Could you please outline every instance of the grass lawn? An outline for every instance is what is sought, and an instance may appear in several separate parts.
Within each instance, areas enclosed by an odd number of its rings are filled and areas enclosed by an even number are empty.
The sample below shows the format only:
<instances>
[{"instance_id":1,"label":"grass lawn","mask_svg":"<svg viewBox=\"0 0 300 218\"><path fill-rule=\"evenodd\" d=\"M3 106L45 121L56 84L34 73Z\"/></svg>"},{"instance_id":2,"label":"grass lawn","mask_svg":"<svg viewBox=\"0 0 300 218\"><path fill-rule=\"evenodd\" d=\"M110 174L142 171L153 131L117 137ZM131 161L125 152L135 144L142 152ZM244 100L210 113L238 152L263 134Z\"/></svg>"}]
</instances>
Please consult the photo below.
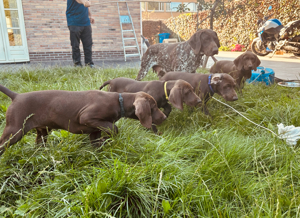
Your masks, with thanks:
<instances>
[{"instance_id":1,"label":"grass lawn","mask_svg":"<svg viewBox=\"0 0 300 218\"><path fill-rule=\"evenodd\" d=\"M21 141L7 149L0 158L0 217L188 217L300 217L300 157L299 146L291 147L271 133L250 123L231 109L212 99L207 106L214 119L204 115L199 109L190 110L187 106L182 112L174 108L169 117L158 129L163 134L157 135L147 130L137 120L121 119L116 124L119 129L119 134L107 142L99 149L91 146L87 135L75 135L62 130L53 131L49 136L46 146L35 144L35 131L29 132ZM97 89L104 81L120 76L132 78L136 77L139 69L107 69L101 70L85 68L52 68L44 70L23 70L13 74L0 72L0 83L18 93L40 90L82 90ZM300 88L286 88L275 85L269 87L261 85L247 85L238 101L228 103L251 120L277 133L277 124L300 126L299 106L300 98ZM0 92L0 133L2 134L5 124L5 113L12 100ZM158 79L153 73L149 73L145 79L150 80ZM225 101L219 96L214 96L221 100Z\"/></svg>"}]
</instances>

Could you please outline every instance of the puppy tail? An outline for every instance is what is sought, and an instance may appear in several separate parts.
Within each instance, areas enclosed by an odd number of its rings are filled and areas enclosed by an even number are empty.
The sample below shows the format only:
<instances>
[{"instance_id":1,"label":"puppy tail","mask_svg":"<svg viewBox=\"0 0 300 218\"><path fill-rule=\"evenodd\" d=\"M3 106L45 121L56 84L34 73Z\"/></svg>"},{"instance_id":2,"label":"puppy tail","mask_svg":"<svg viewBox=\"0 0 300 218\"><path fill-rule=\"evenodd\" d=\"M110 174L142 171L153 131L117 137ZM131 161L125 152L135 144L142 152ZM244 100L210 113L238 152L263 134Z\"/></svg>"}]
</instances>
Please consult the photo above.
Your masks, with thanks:
<instances>
[{"instance_id":1,"label":"puppy tail","mask_svg":"<svg viewBox=\"0 0 300 218\"><path fill-rule=\"evenodd\" d=\"M110 80L105 82L102 84L103 85L99 87L99 91L100 90L109 84L110 84L110 81L112 80Z\"/></svg>"},{"instance_id":2,"label":"puppy tail","mask_svg":"<svg viewBox=\"0 0 300 218\"><path fill-rule=\"evenodd\" d=\"M1 85L0 86L0 91L2 92L13 100L15 99L15 97L19 94L17 93L16 93Z\"/></svg>"}]
</instances>

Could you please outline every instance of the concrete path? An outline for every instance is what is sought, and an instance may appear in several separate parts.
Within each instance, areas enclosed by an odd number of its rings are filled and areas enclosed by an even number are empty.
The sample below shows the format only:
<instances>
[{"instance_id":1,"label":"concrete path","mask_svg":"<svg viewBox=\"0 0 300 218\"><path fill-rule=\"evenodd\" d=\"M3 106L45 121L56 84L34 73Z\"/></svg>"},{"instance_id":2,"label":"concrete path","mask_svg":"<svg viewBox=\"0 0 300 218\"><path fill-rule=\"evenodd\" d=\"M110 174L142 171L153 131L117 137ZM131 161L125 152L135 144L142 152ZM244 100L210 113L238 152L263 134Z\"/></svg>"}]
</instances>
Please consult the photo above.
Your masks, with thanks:
<instances>
[{"instance_id":1,"label":"concrete path","mask_svg":"<svg viewBox=\"0 0 300 218\"><path fill-rule=\"evenodd\" d=\"M300 79L300 58L294 56L293 54L275 55L271 58L270 59L271 54L267 55L269 56L262 57L258 56L261 61L261 66L270 68L274 70L275 74L275 76L281 79L290 80L296 80ZM218 60L233 60L237 57L243 53L241 52L219 52L219 54L215 56ZM214 63L212 59L210 58L208 62L208 67L210 68Z\"/></svg>"},{"instance_id":2,"label":"concrete path","mask_svg":"<svg viewBox=\"0 0 300 218\"><path fill-rule=\"evenodd\" d=\"M284 55L274 55L272 59L268 56L264 57L258 57L261 61L261 66L267 67L273 69L276 77L287 80L300 79L300 59L291 54L286 54ZM22 68L27 68L31 69L44 68L59 66L72 66L72 61L64 61L62 62L35 62L23 64L0 64L0 72L8 71L9 72L15 72ZM122 59L120 60L113 60L95 61L95 66L102 68L120 68L125 67L140 68L140 59L131 59L126 62ZM219 54L215 56L218 60L233 60L243 52L219 52ZM211 67L214 63L212 59L209 59L207 67Z\"/></svg>"},{"instance_id":3,"label":"concrete path","mask_svg":"<svg viewBox=\"0 0 300 218\"><path fill-rule=\"evenodd\" d=\"M0 73L3 72L16 72L21 69L25 68L30 70L57 67L72 67L74 62L70 61L55 61L53 62L33 62L27 63L7 64L0 64ZM122 60L110 60L98 61L94 61L96 69L97 68L124 68L122 67L129 68L140 68L140 60L138 59L134 59L128 60L125 62L123 58Z\"/></svg>"}]
</instances>

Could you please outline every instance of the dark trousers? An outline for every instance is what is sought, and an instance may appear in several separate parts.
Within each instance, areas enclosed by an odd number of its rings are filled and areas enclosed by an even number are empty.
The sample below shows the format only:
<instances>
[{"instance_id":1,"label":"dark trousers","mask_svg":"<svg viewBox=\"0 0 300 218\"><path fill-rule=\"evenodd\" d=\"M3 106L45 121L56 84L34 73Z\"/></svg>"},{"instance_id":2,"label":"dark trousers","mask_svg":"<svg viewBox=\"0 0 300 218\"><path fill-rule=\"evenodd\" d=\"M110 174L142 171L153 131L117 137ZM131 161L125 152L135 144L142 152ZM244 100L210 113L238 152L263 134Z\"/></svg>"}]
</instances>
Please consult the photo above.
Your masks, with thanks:
<instances>
[{"instance_id":1,"label":"dark trousers","mask_svg":"<svg viewBox=\"0 0 300 218\"><path fill-rule=\"evenodd\" d=\"M70 31L70 38L72 49L72 57L74 64L79 65L81 65L81 58L79 44L80 46L80 40L82 41L85 59L85 64L94 64L92 60L92 43L93 45L92 38L92 32L91 25L89 26L68 26L68 27Z\"/></svg>"}]
</instances>

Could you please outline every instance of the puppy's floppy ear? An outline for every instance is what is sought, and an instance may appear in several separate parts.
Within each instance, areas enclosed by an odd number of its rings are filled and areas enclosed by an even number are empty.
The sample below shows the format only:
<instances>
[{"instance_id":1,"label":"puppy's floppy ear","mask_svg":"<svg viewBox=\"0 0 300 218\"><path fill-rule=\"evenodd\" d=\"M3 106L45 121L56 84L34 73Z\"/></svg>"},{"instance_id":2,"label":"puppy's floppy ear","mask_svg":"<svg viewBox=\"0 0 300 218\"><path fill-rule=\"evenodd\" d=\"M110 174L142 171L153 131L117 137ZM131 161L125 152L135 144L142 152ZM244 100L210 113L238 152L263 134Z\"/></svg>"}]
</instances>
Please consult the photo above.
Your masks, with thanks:
<instances>
[{"instance_id":1,"label":"puppy's floppy ear","mask_svg":"<svg viewBox=\"0 0 300 218\"><path fill-rule=\"evenodd\" d=\"M255 56L254 59L254 63L252 63L254 67L254 71L256 71L258 66L262 63L261 62L257 56L258 55L252 54Z\"/></svg>"},{"instance_id":2,"label":"puppy's floppy ear","mask_svg":"<svg viewBox=\"0 0 300 218\"><path fill-rule=\"evenodd\" d=\"M161 66L157 65L154 65L152 68L153 72L157 73L158 74L161 70L162 69Z\"/></svg>"},{"instance_id":3,"label":"puppy's floppy ear","mask_svg":"<svg viewBox=\"0 0 300 218\"><path fill-rule=\"evenodd\" d=\"M241 54L241 55L237 57L234 61L235 66L236 66L239 71L243 69L243 60L244 54Z\"/></svg>"},{"instance_id":4,"label":"puppy's floppy ear","mask_svg":"<svg viewBox=\"0 0 300 218\"><path fill-rule=\"evenodd\" d=\"M134 101L133 105L135 106L135 114L139 119L140 123L145 127L147 128L151 128L152 124L152 120L150 104L148 100L144 98L138 98Z\"/></svg>"},{"instance_id":5,"label":"puppy's floppy ear","mask_svg":"<svg viewBox=\"0 0 300 218\"><path fill-rule=\"evenodd\" d=\"M218 36L216 32L215 33L216 36L215 41L216 42L218 49L220 46L220 44Z\"/></svg>"},{"instance_id":6,"label":"puppy's floppy ear","mask_svg":"<svg viewBox=\"0 0 300 218\"><path fill-rule=\"evenodd\" d=\"M171 89L170 93L169 100L172 105L178 109L183 110L183 105L182 92L181 88L177 87L179 86L175 86Z\"/></svg>"},{"instance_id":7,"label":"puppy's floppy ear","mask_svg":"<svg viewBox=\"0 0 300 218\"><path fill-rule=\"evenodd\" d=\"M188 41L189 44L193 50L195 54L199 54L201 49L201 38L200 40L201 35L203 32L204 31L199 31L197 32L193 35L191 37Z\"/></svg>"},{"instance_id":8,"label":"puppy's floppy ear","mask_svg":"<svg viewBox=\"0 0 300 218\"><path fill-rule=\"evenodd\" d=\"M217 84L221 82L222 82L223 77L222 74L216 73L218 74L213 74L211 80L211 84Z\"/></svg>"}]
</instances>

